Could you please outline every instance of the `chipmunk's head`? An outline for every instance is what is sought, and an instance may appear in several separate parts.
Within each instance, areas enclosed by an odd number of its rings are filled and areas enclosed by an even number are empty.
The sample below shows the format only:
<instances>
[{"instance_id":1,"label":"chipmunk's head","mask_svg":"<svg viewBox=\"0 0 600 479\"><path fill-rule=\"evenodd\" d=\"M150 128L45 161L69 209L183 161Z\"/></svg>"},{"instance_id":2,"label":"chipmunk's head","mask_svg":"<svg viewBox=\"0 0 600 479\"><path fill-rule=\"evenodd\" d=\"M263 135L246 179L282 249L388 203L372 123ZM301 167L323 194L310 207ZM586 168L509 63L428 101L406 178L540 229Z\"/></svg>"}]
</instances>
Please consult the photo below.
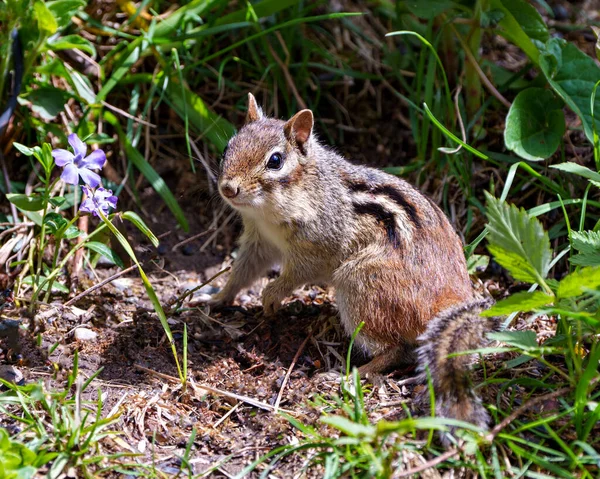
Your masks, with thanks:
<instances>
[{"instance_id":1,"label":"chipmunk's head","mask_svg":"<svg viewBox=\"0 0 600 479\"><path fill-rule=\"evenodd\" d=\"M310 151L315 141L312 134L313 124L313 113L309 110L302 110L286 122L264 116L253 95L248 93L248 110L245 124L229 142L224 152L220 167L219 184L220 194L231 206L240 211L250 213L260 211L262 215L272 211L285 209L288 203L293 202L294 191L302 187L303 179L312 161Z\"/></svg>"}]
</instances>

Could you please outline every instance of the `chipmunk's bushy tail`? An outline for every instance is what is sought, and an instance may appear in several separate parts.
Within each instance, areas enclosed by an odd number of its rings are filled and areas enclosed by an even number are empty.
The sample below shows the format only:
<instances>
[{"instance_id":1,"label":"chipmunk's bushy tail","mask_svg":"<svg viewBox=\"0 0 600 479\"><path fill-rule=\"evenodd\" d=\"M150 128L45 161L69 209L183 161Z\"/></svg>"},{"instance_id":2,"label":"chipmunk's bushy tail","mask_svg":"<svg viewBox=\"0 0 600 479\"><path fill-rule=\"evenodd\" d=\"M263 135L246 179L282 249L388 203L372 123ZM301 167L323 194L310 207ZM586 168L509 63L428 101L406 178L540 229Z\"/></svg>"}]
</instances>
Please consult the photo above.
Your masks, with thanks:
<instances>
[{"instance_id":1,"label":"chipmunk's bushy tail","mask_svg":"<svg viewBox=\"0 0 600 479\"><path fill-rule=\"evenodd\" d=\"M482 427L488 427L489 417L479 398L471 388L468 375L472 355L463 355L447 357L451 354L480 348L487 343L486 334L491 331L497 331L501 325L500 318L496 317L485 318L480 316L480 312L490 307L495 302L490 298L468 303L448 309L431 320L426 331L419 338L419 345L417 352L419 359L419 370L426 382L427 369L431 375L435 394L436 416L463 420Z\"/></svg>"}]
</instances>

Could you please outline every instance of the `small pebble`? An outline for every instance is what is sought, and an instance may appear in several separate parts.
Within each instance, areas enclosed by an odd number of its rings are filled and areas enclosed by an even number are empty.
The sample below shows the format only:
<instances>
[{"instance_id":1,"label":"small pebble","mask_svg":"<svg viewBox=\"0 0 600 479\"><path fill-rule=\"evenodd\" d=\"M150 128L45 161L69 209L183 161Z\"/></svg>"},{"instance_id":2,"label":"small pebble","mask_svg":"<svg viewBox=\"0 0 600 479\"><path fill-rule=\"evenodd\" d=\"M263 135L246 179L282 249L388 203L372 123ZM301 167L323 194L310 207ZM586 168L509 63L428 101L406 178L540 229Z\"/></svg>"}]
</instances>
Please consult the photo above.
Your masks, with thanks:
<instances>
[{"instance_id":1,"label":"small pebble","mask_svg":"<svg viewBox=\"0 0 600 479\"><path fill-rule=\"evenodd\" d=\"M181 250L183 254L183 255L190 256L194 255L196 253L197 249L197 247L195 247L189 244L187 244L183 246Z\"/></svg>"},{"instance_id":2,"label":"small pebble","mask_svg":"<svg viewBox=\"0 0 600 479\"><path fill-rule=\"evenodd\" d=\"M162 243L160 243L157 248L157 253L162 256L166 255L168 251L168 248L166 244Z\"/></svg>"},{"instance_id":3,"label":"small pebble","mask_svg":"<svg viewBox=\"0 0 600 479\"><path fill-rule=\"evenodd\" d=\"M568 19L569 17L569 13L565 7L563 5L557 4L552 8L554 15L555 19L559 21L564 21Z\"/></svg>"},{"instance_id":4,"label":"small pebble","mask_svg":"<svg viewBox=\"0 0 600 479\"><path fill-rule=\"evenodd\" d=\"M199 302L204 303L210 301L212 298L213 297L209 294L202 293L193 296L193 300L196 302Z\"/></svg>"},{"instance_id":5,"label":"small pebble","mask_svg":"<svg viewBox=\"0 0 600 479\"><path fill-rule=\"evenodd\" d=\"M24 380L23 375L20 370L15 367L11 365L0 365L0 378L1 378L8 382L19 385L23 384Z\"/></svg>"},{"instance_id":6,"label":"small pebble","mask_svg":"<svg viewBox=\"0 0 600 479\"><path fill-rule=\"evenodd\" d=\"M97 337L97 333L89 329L85 328L77 328L74 333L74 338L79 341L88 341L95 340Z\"/></svg>"},{"instance_id":7,"label":"small pebble","mask_svg":"<svg viewBox=\"0 0 600 479\"><path fill-rule=\"evenodd\" d=\"M246 304L252 301L252 299L249 295L245 294L243 294L239 296L239 300L240 304Z\"/></svg>"}]
</instances>

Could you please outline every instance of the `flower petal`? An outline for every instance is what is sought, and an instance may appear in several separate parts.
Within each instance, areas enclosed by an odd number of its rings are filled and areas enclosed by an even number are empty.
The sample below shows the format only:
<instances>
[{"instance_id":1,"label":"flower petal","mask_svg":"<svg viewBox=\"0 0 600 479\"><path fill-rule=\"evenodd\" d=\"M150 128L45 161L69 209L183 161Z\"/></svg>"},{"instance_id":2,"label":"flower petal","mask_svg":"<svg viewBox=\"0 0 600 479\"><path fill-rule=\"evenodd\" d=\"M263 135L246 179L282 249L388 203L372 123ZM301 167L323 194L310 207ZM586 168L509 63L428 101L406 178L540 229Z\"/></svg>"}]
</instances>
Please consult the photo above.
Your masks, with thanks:
<instances>
[{"instance_id":1,"label":"flower petal","mask_svg":"<svg viewBox=\"0 0 600 479\"><path fill-rule=\"evenodd\" d=\"M79 183L79 175L77 167L72 163L68 163L65 167L62 174L61 173L61 178L64 182L69 184L76 185Z\"/></svg>"},{"instance_id":2,"label":"flower petal","mask_svg":"<svg viewBox=\"0 0 600 479\"><path fill-rule=\"evenodd\" d=\"M106 203L111 207L114 209L116 209L117 205L117 200L119 199L115 196L111 196L106 199Z\"/></svg>"},{"instance_id":3,"label":"flower petal","mask_svg":"<svg viewBox=\"0 0 600 479\"><path fill-rule=\"evenodd\" d=\"M106 156L104 151L100 149L94 151L84 159L81 166L91 169L102 169L106 161Z\"/></svg>"},{"instance_id":4,"label":"flower petal","mask_svg":"<svg viewBox=\"0 0 600 479\"><path fill-rule=\"evenodd\" d=\"M101 183L101 179L99 175L92 171L86 168L81 167L83 168L79 168L78 172L85 184L86 184L93 188L97 187Z\"/></svg>"},{"instance_id":5,"label":"flower petal","mask_svg":"<svg viewBox=\"0 0 600 479\"><path fill-rule=\"evenodd\" d=\"M82 192L82 194L88 197L93 197L94 195L94 191L87 185L83 185L81 186Z\"/></svg>"},{"instance_id":6,"label":"flower petal","mask_svg":"<svg viewBox=\"0 0 600 479\"><path fill-rule=\"evenodd\" d=\"M96 207L91 197L86 197L82 202L80 205L79 210L80 212L91 213L95 213L96 209Z\"/></svg>"},{"instance_id":7,"label":"flower petal","mask_svg":"<svg viewBox=\"0 0 600 479\"><path fill-rule=\"evenodd\" d=\"M70 163L73 163L74 159L74 155L70 152L64 149L56 149L52 151L52 155L54 159L57 166L62 167Z\"/></svg>"},{"instance_id":8,"label":"flower petal","mask_svg":"<svg viewBox=\"0 0 600 479\"><path fill-rule=\"evenodd\" d=\"M75 156L79 156L82 158L86 156L87 150L87 146L79 138L75 133L68 135L68 141L71 146L74 150Z\"/></svg>"}]
</instances>

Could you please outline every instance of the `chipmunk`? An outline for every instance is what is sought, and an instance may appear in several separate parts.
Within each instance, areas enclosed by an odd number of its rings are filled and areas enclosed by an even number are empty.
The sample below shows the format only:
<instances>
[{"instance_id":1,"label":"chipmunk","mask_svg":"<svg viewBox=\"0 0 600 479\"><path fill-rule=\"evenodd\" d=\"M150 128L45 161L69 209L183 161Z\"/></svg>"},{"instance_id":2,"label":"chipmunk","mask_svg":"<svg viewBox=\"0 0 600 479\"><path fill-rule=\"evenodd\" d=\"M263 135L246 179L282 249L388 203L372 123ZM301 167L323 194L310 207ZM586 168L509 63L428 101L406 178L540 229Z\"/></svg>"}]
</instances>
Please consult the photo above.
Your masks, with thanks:
<instances>
[{"instance_id":1,"label":"chipmunk","mask_svg":"<svg viewBox=\"0 0 600 479\"><path fill-rule=\"evenodd\" d=\"M214 306L231 302L242 288L249 286L275 264L282 264L281 275L266 286L262 295L265 314L273 314L286 296L306 283L327 283L335 287L335 297L344 329L350 335L362 320L365 324L355 342L372 355L372 360L358 369L361 375L382 372L397 364L416 361L423 379L428 369L432 377L438 415L470 421L481 426L487 426L488 414L470 388L467 373L470 359L464 355L447 358L450 353L474 349L482 344L486 332L498 328L499 318L482 318L478 314L493 303L488 299L476 299L473 292L460 239L444 214L435 203L405 181L373 168L351 164L318 140L313 132L314 120L311 110L302 110L286 121L265 117L253 95L249 93L246 123L228 143L222 157L218 187L223 199L242 215L243 227L239 251L226 286L210 301Z\"/></svg>"}]
</instances>

